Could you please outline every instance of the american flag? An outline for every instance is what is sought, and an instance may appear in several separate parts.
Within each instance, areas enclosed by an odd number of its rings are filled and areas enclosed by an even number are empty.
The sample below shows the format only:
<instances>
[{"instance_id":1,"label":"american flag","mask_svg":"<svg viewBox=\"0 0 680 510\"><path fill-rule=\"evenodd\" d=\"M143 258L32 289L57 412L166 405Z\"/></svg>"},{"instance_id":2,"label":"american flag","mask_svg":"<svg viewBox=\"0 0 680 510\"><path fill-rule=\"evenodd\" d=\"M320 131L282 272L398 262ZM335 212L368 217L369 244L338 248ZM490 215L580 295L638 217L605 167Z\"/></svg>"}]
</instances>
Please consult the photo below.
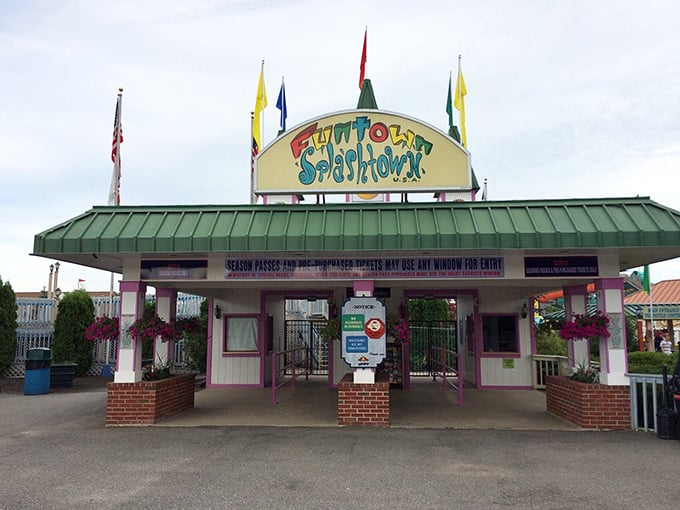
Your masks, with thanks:
<instances>
[{"instance_id":1,"label":"american flag","mask_svg":"<svg viewBox=\"0 0 680 510\"><path fill-rule=\"evenodd\" d=\"M120 145L123 141L123 136L121 119L122 109L122 87L117 98L114 122L112 148L111 155L111 159L114 164L109 194L108 205L120 205L120 190L121 168Z\"/></svg>"},{"instance_id":2,"label":"american flag","mask_svg":"<svg viewBox=\"0 0 680 510\"><path fill-rule=\"evenodd\" d=\"M254 165L255 159L259 151L258 145L256 140L254 136L252 139L251 166L251 173L255 174L254 173Z\"/></svg>"},{"instance_id":3,"label":"american flag","mask_svg":"<svg viewBox=\"0 0 680 510\"><path fill-rule=\"evenodd\" d=\"M113 135L112 146L111 158L112 162L116 163L116 158L118 154L120 143L124 142L121 120L121 101L122 97L119 95L116 106L114 121Z\"/></svg>"}]
</instances>

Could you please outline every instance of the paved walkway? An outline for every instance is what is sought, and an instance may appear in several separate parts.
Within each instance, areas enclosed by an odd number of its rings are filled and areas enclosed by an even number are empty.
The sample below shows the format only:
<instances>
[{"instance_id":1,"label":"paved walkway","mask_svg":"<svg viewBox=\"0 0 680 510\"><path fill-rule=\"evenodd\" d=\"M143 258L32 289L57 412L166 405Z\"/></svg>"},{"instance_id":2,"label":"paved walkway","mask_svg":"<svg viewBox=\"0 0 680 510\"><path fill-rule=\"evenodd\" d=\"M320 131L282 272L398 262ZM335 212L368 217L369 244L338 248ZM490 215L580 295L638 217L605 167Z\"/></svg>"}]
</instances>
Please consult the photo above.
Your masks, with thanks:
<instances>
[{"instance_id":1,"label":"paved walkway","mask_svg":"<svg viewBox=\"0 0 680 510\"><path fill-rule=\"evenodd\" d=\"M0 510L43 508L73 510L163 509L268 509L409 510L420 507L430 510L528 509L547 510L578 509L626 509L665 510L678 507L680 499L677 478L680 441L663 441L652 434L626 431L598 432L579 430L497 430L441 428L405 428L422 413L430 386L395 395L394 428L318 426L202 426L104 427L106 395L104 389L32 396L0 393ZM454 395L431 392L449 405L442 415L462 418L466 412L486 419L485 427L521 427L534 406L513 400L512 392L466 392L466 406L456 408ZM273 407L264 391L239 392L259 401L259 410L280 413L280 417L312 416L307 407L291 411L292 398L282 393L281 403ZM198 414L205 413L208 399L220 400L225 416L247 418L247 407L230 408L225 391L197 391ZM540 392L526 392L526 402L535 401L537 417L531 420L533 428L540 424ZM334 419L332 391L320 388L329 406L324 411L328 424ZM411 417L399 416L402 399L410 399ZM295 398L312 389L311 385L297 388ZM496 400L483 400L496 394Z\"/></svg>"},{"instance_id":2,"label":"paved walkway","mask_svg":"<svg viewBox=\"0 0 680 510\"><path fill-rule=\"evenodd\" d=\"M428 378L412 379L412 387L408 390L390 390L390 419L392 428L443 428L466 429L547 430L580 430L577 426L546 412L545 393L533 390L521 391L464 389L464 406L457 406L457 394L451 389L443 390L441 384ZM156 426L274 426L337 427L337 390L327 388L325 377L307 380L298 380L294 390L288 384L278 391L278 404L272 404L272 388L258 389L204 389L195 394L195 408L161 422Z\"/></svg>"}]
</instances>

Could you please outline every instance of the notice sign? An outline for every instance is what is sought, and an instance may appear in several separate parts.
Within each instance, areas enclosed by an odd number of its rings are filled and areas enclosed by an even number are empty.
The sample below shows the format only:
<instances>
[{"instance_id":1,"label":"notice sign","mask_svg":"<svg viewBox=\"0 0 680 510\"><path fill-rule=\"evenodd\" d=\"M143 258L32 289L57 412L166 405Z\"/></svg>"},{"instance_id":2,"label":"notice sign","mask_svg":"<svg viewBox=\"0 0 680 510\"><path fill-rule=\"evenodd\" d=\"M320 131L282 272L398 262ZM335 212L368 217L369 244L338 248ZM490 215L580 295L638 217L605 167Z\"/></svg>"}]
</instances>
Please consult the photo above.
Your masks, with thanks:
<instances>
[{"instance_id":1,"label":"notice sign","mask_svg":"<svg viewBox=\"0 0 680 510\"><path fill-rule=\"evenodd\" d=\"M355 297L348 300L342 307L341 328L342 342L342 359L353 368L365 368L376 367L385 358L386 350L385 306L375 297Z\"/></svg>"},{"instance_id":2,"label":"notice sign","mask_svg":"<svg viewBox=\"0 0 680 510\"><path fill-rule=\"evenodd\" d=\"M544 257L524 257L525 277L546 277L550 278L569 277L599 276L598 256L575 256L553 257L548 256Z\"/></svg>"}]
</instances>

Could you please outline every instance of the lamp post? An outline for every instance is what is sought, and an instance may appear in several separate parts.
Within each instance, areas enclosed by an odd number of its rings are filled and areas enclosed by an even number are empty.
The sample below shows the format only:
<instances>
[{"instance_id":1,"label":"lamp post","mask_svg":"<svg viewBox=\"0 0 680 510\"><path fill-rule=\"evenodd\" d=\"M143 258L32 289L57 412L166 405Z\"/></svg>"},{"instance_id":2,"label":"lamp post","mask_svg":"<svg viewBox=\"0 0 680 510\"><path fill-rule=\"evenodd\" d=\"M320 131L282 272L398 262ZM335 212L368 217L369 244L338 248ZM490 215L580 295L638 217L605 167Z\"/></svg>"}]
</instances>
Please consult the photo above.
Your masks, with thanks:
<instances>
[{"instance_id":1,"label":"lamp post","mask_svg":"<svg viewBox=\"0 0 680 510\"><path fill-rule=\"evenodd\" d=\"M54 291L55 295L58 289L58 280L60 264L61 263L57 262L54 265L55 270L54 275L53 285L55 290ZM59 296L56 296L57 299L59 299ZM61 294L61 291L58 293ZM54 294L53 297L55 297Z\"/></svg>"},{"instance_id":2,"label":"lamp post","mask_svg":"<svg viewBox=\"0 0 680 510\"><path fill-rule=\"evenodd\" d=\"M52 293L53 285L53 281L54 263L49 266L50 273L49 271L48 286L47 296L49 299L53 297Z\"/></svg>"}]
</instances>

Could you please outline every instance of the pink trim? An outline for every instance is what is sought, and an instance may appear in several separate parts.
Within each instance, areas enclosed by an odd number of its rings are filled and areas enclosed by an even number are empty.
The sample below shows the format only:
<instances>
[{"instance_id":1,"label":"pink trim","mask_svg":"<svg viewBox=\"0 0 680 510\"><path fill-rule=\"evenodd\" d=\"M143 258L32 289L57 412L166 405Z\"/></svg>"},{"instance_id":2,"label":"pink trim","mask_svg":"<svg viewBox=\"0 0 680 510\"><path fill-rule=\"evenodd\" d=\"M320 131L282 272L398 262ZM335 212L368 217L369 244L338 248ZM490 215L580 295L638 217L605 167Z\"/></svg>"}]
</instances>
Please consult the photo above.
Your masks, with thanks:
<instances>
[{"instance_id":1,"label":"pink trim","mask_svg":"<svg viewBox=\"0 0 680 510\"><path fill-rule=\"evenodd\" d=\"M268 197L267 195L263 195L262 197L263 205L266 205L268 202Z\"/></svg>"},{"instance_id":2,"label":"pink trim","mask_svg":"<svg viewBox=\"0 0 680 510\"><path fill-rule=\"evenodd\" d=\"M328 376L327 385L329 389L333 388L337 388L337 385L333 383L334 379L334 341L330 341L328 344Z\"/></svg>"},{"instance_id":3,"label":"pink trim","mask_svg":"<svg viewBox=\"0 0 680 510\"><path fill-rule=\"evenodd\" d=\"M372 295L374 294L375 284L373 280L353 280L353 288L355 295L359 292L368 292Z\"/></svg>"},{"instance_id":4,"label":"pink trim","mask_svg":"<svg viewBox=\"0 0 680 510\"><path fill-rule=\"evenodd\" d=\"M522 357L521 353L517 352L483 352L480 354L480 358L485 358L489 359L498 358L513 358L518 359ZM487 313L483 315L488 315Z\"/></svg>"},{"instance_id":5,"label":"pink trim","mask_svg":"<svg viewBox=\"0 0 680 510\"><path fill-rule=\"evenodd\" d=\"M262 387L261 385L257 384L212 384L206 383L206 388L217 389L224 388L222 389L233 388L249 388L258 389Z\"/></svg>"},{"instance_id":6,"label":"pink trim","mask_svg":"<svg viewBox=\"0 0 680 510\"><path fill-rule=\"evenodd\" d=\"M267 355L261 351L263 351L262 314L262 307L259 313L231 314L223 313L222 318L222 357L241 357L245 356L250 357L259 357ZM259 350L255 351L240 351L232 352L226 350L228 318L255 318L257 325L257 337L256 344ZM262 359L260 363L262 366Z\"/></svg>"},{"instance_id":7,"label":"pink trim","mask_svg":"<svg viewBox=\"0 0 680 510\"><path fill-rule=\"evenodd\" d=\"M595 282L595 288L596 292L601 291L602 299L603 303L598 303L598 307L603 313L607 314L607 300L605 290L618 290L619 292L622 327L622 335L623 349L627 351L627 343L626 320L624 302L624 280L620 277L614 277L612 278L602 278ZM611 373L610 347L609 338L605 338L606 361L607 373ZM628 373L628 355L624 356L625 372Z\"/></svg>"},{"instance_id":8,"label":"pink trim","mask_svg":"<svg viewBox=\"0 0 680 510\"><path fill-rule=\"evenodd\" d=\"M136 321L140 316L140 294L143 298L146 292L147 286L145 282L139 281L120 281L119 284L120 291L119 308L119 318L122 318L123 293L135 293L135 311L134 316ZM132 347L132 372L137 372L136 361L136 354L138 342L137 340L133 340ZM122 343L119 335L119 340L117 350L116 371L120 371L120 352ZM141 370L141 366L140 364L139 370Z\"/></svg>"},{"instance_id":9,"label":"pink trim","mask_svg":"<svg viewBox=\"0 0 680 510\"><path fill-rule=\"evenodd\" d=\"M481 324L478 299L479 294L477 289L428 289L424 290L418 289L404 289L404 299L419 298L423 298L427 296L432 296L440 298L457 298L460 296L471 296L473 300L473 314L474 336L473 340L475 347L473 352L467 350L467 338L465 344L465 349L473 354L475 367L474 381L470 381L478 390L481 386L481 360L480 355L482 351L483 344L481 328L479 325Z\"/></svg>"},{"instance_id":10,"label":"pink trim","mask_svg":"<svg viewBox=\"0 0 680 510\"><path fill-rule=\"evenodd\" d=\"M208 307L210 311L208 315L208 324L207 347L206 381L206 387L210 387L212 368L213 331L214 323L214 310L215 298L209 298Z\"/></svg>"},{"instance_id":11,"label":"pink trim","mask_svg":"<svg viewBox=\"0 0 680 510\"><path fill-rule=\"evenodd\" d=\"M565 299L571 296L587 296L588 292L587 289L587 285L569 285L563 287L563 291Z\"/></svg>"},{"instance_id":12,"label":"pink trim","mask_svg":"<svg viewBox=\"0 0 680 510\"><path fill-rule=\"evenodd\" d=\"M612 277L610 278L602 278L595 282L596 287L596 291L601 289L602 290L624 290L624 283L623 278L617 277Z\"/></svg>"},{"instance_id":13,"label":"pink trim","mask_svg":"<svg viewBox=\"0 0 680 510\"><path fill-rule=\"evenodd\" d=\"M260 375L261 387L266 387L265 378L266 358L269 353L266 350L265 340L266 320L266 298L270 296L282 296L284 300L290 298L306 297L312 295L322 299L328 299L334 297L332 290L326 290L312 289L302 290L297 289L293 290L260 290L260 313L264 325L261 331L262 338L257 338L260 343L261 358L260 363ZM332 385L331 371L329 367L329 386ZM329 366L332 364L332 358L330 358Z\"/></svg>"},{"instance_id":14,"label":"pink trim","mask_svg":"<svg viewBox=\"0 0 680 510\"><path fill-rule=\"evenodd\" d=\"M120 281L120 292L146 292L147 286L145 282L141 281L129 281Z\"/></svg>"},{"instance_id":15,"label":"pink trim","mask_svg":"<svg viewBox=\"0 0 680 510\"><path fill-rule=\"evenodd\" d=\"M176 298L176 297L178 293L177 289L171 288L156 288L156 297L159 298Z\"/></svg>"},{"instance_id":16,"label":"pink trim","mask_svg":"<svg viewBox=\"0 0 680 510\"><path fill-rule=\"evenodd\" d=\"M508 386L488 385L489 386L485 385L484 386L480 386L479 389L492 390L534 390L533 386Z\"/></svg>"}]
</instances>

